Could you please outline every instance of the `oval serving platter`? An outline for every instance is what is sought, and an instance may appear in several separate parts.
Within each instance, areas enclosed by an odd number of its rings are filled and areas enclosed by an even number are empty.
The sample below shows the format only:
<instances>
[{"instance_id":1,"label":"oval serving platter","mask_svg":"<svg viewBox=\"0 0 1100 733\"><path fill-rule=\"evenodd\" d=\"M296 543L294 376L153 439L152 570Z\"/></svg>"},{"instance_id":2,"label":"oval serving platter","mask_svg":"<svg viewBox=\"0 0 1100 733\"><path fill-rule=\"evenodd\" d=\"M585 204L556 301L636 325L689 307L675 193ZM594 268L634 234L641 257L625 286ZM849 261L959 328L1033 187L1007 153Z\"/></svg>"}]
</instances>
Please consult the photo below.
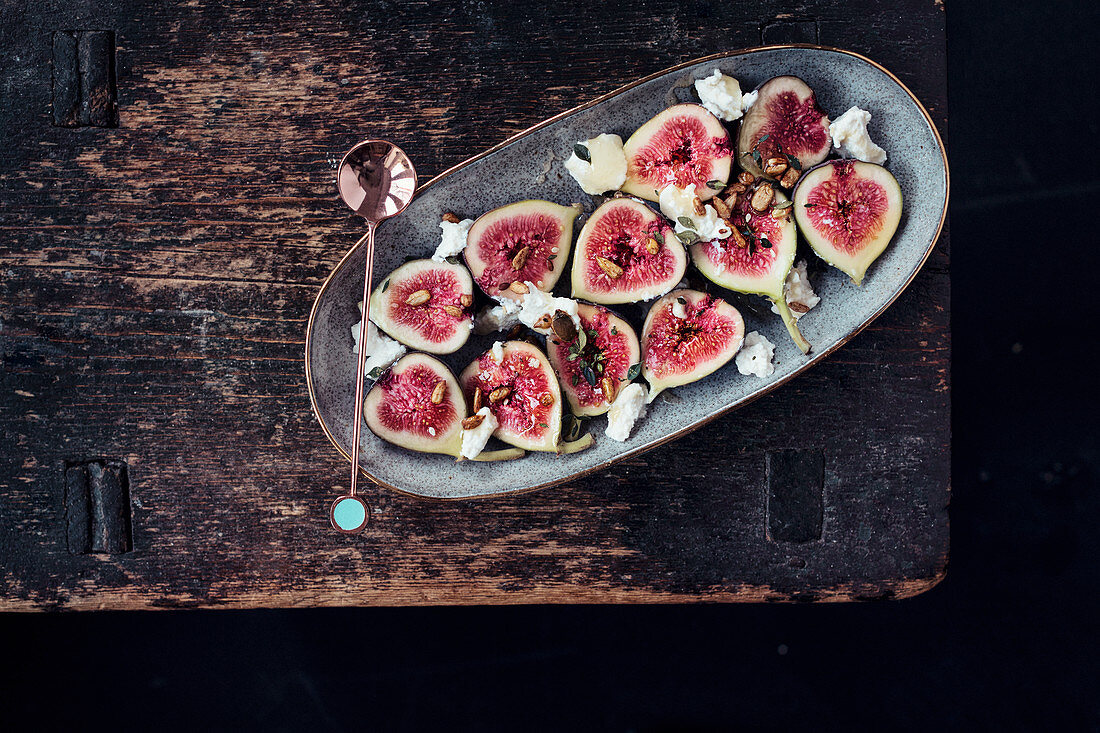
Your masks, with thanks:
<instances>
[{"instance_id":1,"label":"oval serving platter","mask_svg":"<svg viewBox=\"0 0 1100 733\"><path fill-rule=\"evenodd\" d=\"M455 462L445 456L416 453L388 444L364 429L361 439L361 465L368 478L390 489L431 499L463 499L515 493L548 487L574 479L670 441L782 385L841 346L882 313L915 277L939 236L946 212L949 183L946 154L929 114L909 90L886 69L857 54L832 48L799 45L766 47L709 56L661 71L547 120L433 178L419 189L416 199L400 217L383 223L377 234L375 273L386 274L410 256L429 257L439 242L439 218L447 210L471 219L495 207L527 198L542 198L564 204L581 202L589 214L599 202L584 194L562 166L574 143L607 131L625 139L640 125L673 102L697 101L690 83L717 68L734 77L749 91L774 75L799 75L815 90L819 103L834 119L854 104L872 112L870 134L890 154L887 166L901 185L905 204L901 223L890 246L872 267L860 288L833 267L816 270L810 254L812 284L823 301L798 323L814 349L808 357L800 353L762 299L736 295L712 286L711 290L742 310L748 331L757 330L775 344L775 372L767 378L740 375L732 361L702 381L674 389L674 397L658 397L625 444L604 437L605 417L587 423L597 441L593 448L570 456L535 453L511 462ZM314 413L335 448L350 461L355 371L351 326L359 320L357 301L362 291L365 252L347 254L322 285L308 321L305 359L307 383ZM474 336L460 352L442 357L455 374L502 335ZM611 307L639 328L648 303ZM568 294L568 268L555 292Z\"/></svg>"}]
</instances>

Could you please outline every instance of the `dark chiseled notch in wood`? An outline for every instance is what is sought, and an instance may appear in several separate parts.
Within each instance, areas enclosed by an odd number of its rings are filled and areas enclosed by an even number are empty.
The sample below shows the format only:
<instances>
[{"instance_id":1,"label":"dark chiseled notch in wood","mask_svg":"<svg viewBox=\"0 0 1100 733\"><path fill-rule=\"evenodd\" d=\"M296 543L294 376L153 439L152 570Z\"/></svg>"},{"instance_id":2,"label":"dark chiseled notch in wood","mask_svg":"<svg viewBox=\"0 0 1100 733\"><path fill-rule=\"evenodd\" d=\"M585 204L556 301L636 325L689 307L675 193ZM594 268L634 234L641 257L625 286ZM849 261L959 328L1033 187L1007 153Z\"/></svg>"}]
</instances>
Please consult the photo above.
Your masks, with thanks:
<instances>
[{"instance_id":1,"label":"dark chiseled notch in wood","mask_svg":"<svg viewBox=\"0 0 1100 733\"><path fill-rule=\"evenodd\" d=\"M779 542L804 543L820 539L822 535L823 509L824 459L822 451L810 449L787 449L769 452L766 456L767 482L767 536L769 540Z\"/></svg>"},{"instance_id":2,"label":"dark chiseled notch in wood","mask_svg":"<svg viewBox=\"0 0 1100 733\"><path fill-rule=\"evenodd\" d=\"M118 112L115 73L115 40L113 31L55 31L53 35L53 92L52 97L53 125L63 127L91 126L113 128L118 126Z\"/></svg>"},{"instance_id":3,"label":"dark chiseled notch in wood","mask_svg":"<svg viewBox=\"0 0 1100 733\"><path fill-rule=\"evenodd\" d=\"M779 19L764 23L761 28L761 37L764 45L799 43L805 43L818 44L820 36L818 23L814 20Z\"/></svg>"},{"instance_id":4,"label":"dark chiseled notch in wood","mask_svg":"<svg viewBox=\"0 0 1100 733\"><path fill-rule=\"evenodd\" d=\"M65 471L65 495L68 550L73 554L105 553L116 554L129 552L132 548L132 533L131 510L127 463L115 460L94 460L67 464Z\"/></svg>"}]
</instances>

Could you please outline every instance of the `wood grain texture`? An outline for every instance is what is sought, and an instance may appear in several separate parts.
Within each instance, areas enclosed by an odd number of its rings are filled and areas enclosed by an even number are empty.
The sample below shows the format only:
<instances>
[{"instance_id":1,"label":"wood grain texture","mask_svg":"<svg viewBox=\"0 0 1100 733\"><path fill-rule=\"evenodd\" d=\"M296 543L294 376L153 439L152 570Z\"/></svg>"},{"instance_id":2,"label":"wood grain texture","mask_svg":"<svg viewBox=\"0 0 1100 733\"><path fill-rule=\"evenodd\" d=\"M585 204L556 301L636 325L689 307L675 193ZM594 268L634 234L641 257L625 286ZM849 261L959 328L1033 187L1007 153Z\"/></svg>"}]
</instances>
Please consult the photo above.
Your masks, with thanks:
<instances>
[{"instance_id":1,"label":"wood grain texture","mask_svg":"<svg viewBox=\"0 0 1100 733\"><path fill-rule=\"evenodd\" d=\"M210 0L168 6L126 0L25 3L5 1L9 22L0 27L0 125L10 133L0 153L0 605L9 609L787 600L898 598L925 590L942 578L947 560L949 481L949 249L946 234L912 286L883 317L826 362L771 396L716 421L711 428L569 486L502 500L438 504L375 492L375 523L362 537L340 537L326 527L327 502L347 485L346 470L311 417L302 364L306 316L321 282L362 230L335 195L333 166L343 150L367 134L393 140L410 153L425 179L538 121L645 74L705 54L755 45L779 22L867 55L896 72L946 129L944 18L936 3L806 2L791 16L769 3L653 2L615 8L537 3L340 1L236 9ZM51 113L53 31L99 28L115 32L118 128L56 128ZM128 464L133 550L124 554L70 555L66 540L65 466L102 457ZM822 539L803 544L766 539L766 453L789 448L824 452Z\"/></svg>"}]
</instances>

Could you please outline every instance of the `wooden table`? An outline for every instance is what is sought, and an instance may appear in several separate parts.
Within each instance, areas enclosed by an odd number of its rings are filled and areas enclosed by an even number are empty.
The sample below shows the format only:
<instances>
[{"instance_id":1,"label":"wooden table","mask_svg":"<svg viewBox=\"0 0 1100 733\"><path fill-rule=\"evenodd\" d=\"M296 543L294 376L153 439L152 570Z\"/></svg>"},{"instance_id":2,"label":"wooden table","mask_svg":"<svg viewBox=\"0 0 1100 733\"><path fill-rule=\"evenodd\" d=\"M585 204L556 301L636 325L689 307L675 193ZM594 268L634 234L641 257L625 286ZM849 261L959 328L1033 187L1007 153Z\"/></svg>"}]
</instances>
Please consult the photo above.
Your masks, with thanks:
<instances>
[{"instance_id":1,"label":"wooden table","mask_svg":"<svg viewBox=\"0 0 1100 733\"><path fill-rule=\"evenodd\" d=\"M0 38L3 79L0 162L0 608L14 609L799 600L898 598L924 591L944 576L948 546L949 456L949 251L946 234L913 285L885 315L838 353L794 383L680 441L566 487L500 500L438 504L375 491L376 522L363 537L341 537L327 528L326 505L347 483L347 466L332 450L310 412L302 361L306 316L319 285L363 228L335 197L333 164L341 153L366 134L391 139L409 151L424 179L536 122L635 78L707 53L776 42L815 42L858 50L890 68L923 100L945 132L945 26L942 2L814 1L791 6L759 2L659 2L600 9L595 4L328 2L234 10L215 0L155 5L130 1L26 4L7 0Z\"/></svg>"}]
</instances>

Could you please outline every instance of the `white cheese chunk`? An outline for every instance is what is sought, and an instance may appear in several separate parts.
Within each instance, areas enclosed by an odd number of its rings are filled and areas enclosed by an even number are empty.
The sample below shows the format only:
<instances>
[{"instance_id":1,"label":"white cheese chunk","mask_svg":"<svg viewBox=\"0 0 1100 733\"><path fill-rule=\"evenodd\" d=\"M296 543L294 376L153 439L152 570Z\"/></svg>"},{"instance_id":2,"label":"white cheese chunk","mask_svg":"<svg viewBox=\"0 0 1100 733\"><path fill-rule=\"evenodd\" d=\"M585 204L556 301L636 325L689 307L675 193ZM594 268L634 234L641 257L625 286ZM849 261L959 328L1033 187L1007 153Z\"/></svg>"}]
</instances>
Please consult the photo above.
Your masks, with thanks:
<instances>
[{"instance_id":1,"label":"white cheese chunk","mask_svg":"<svg viewBox=\"0 0 1100 733\"><path fill-rule=\"evenodd\" d=\"M456 223L441 221L439 226L442 231L441 241L431 259L437 262L445 262L447 257L451 257L459 255L466 248L468 231L474 222L472 219L466 219Z\"/></svg>"},{"instance_id":2,"label":"white cheese chunk","mask_svg":"<svg viewBox=\"0 0 1100 733\"><path fill-rule=\"evenodd\" d=\"M660 190L659 203L662 213L673 222L676 233L691 231L695 233L701 241L710 241L728 238L732 233L732 229L727 222L719 217L715 208L709 204L704 205L704 215L696 214L693 201L696 197L693 189L683 189L669 185ZM686 218L692 223L688 227L681 219Z\"/></svg>"},{"instance_id":3,"label":"white cheese chunk","mask_svg":"<svg viewBox=\"0 0 1100 733\"><path fill-rule=\"evenodd\" d=\"M519 324L519 313L522 307L517 301L507 298L495 298L498 304L494 306L488 306L482 309L475 318L473 326L474 333L480 335L486 335L493 332L507 330Z\"/></svg>"},{"instance_id":4,"label":"white cheese chunk","mask_svg":"<svg viewBox=\"0 0 1100 733\"><path fill-rule=\"evenodd\" d=\"M588 151L590 161L582 160L574 151L565 162L565 168L578 183L586 194L595 195L618 189L625 183L627 171L627 163L621 138L613 134L601 134L596 137L580 142Z\"/></svg>"},{"instance_id":5,"label":"white cheese chunk","mask_svg":"<svg viewBox=\"0 0 1100 733\"><path fill-rule=\"evenodd\" d=\"M746 93L742 95L741 104L742 113L746 113L749 109L757 100L759 93L758 91L751 91L753 92Z\"/></svg>"},{"instance_id":6,"label":"white cheese chunk","mask_svg":"<svg viewBox=\"0 0 1100 733\"><path fill-rule=\"evenodd\" d=\"M500 364L502 363L504 358L503 351L503 344L499 341L495 341L491 349L491 355L494 361Z\"/></svg>"},{"instance_id":7,"label":"white cheese chunk","mask_svg":"<svg viewBox=\"0 0 1100 733\"><path fill-rule=\"evenodd\" d=\"M499 426L499 422L490 410L488 406L484 406L475 414L483 417L481 423L473 429L463 429L460 453L462 458L472 459L478 456L483 450L490 437Z\"/></svg>"},{"instance_id":8,"label":"white cheese chunk","mask_svg":"<svg viewBox=\"0 0 1100 733\"><path fill-rule=\"evenodd\" d=\"M569 298L557 297L537 289L533 283L526 282L530 291L522 297L522 306L518 316L519 321L530 328L540 333L549 334L552 330L548 327L539 329L534 326L543 316L548 315L552 318L559 309L570 315L576 327L579 331L582 327L578 312L578 301Z\"/></svg>"},{"instance_id":9,"label":"white cheese chunk","mask_svg":"<svg viewBox=\"0 0 1100 733\"><path fill-rule=\"evenodd\" d=\"M871 119L871 113L854 106L830 124L829 132L836 152L845 158L852 158L871 163L882 164L887 160L887 152L873 142L868 134L867 125Z\"/></svg>"},{"instance_id":10,"label":"white cheese chunk","mask_svg":"<svg viewBox=\"0 0 1100 733\"><path fill-rule=\"evenodd\" d=\"M746 334L742 347L735 357L736 366L739 372L744 375L753 375L763 378L772 374L775 369L773 362L775 345L764 336L756 331Z\"/></svg>"},{"instance_id":11,"label":"white cheese chunk","mask_svg":"<svg viewBox=\"0 0 1100 733\"><path fill-rule=\"evenodd\" d=\"M742 95L739 83L736 79L723 74L720 70L714 69L710 77L694 81L694 85L702 104L707 110L720 119L729 122L735 121L743 116Z\"/></svg>"},{"instance_id":12,"label":"white cheese chunk","mask_svg":"<svg viewBox=\"0 0 1100 733\"><path fill-rule=\"evenodd\" d=\"M632 383L620 391L608 412L608 423L605 433L609 438L624 443L628 438L632 429L637 421L646 414L646 400L647 394L645 388L637 383Z\"/></svg>"},{"instance_id":13,"label":"white cheese chunk","mask_svg":"<svg viewBox=\"0 0 1100 733\"><path fill-rule=\"evenodd\" d=\"M380 367L384 369L388 367L403 356L407 352L407 348L402 344L390 338L380 331L373 322L368 322L367 326L366 347L366 360L363 374L368 374L373 370ZM360 346L359 341L361 321L352 325L353 353L358 353ZM360 303L360 312L362 307Z\"/></svg>"},{"instance_id":14,"label":"white cheese chunk","mask_svg":"<svg viewBox=\"0 0 1100 733\"><path fill-rule=\"evenodd\" d=\"M807 312L821 302L821 298L815 293L810 283L807 272L807 260L800 260L790 271L784 285L784 295L787 303L796 320L802 317ZM778 314L778 308L773 304L771 308L772 312Z\"/></svg>"}]
</instances>

